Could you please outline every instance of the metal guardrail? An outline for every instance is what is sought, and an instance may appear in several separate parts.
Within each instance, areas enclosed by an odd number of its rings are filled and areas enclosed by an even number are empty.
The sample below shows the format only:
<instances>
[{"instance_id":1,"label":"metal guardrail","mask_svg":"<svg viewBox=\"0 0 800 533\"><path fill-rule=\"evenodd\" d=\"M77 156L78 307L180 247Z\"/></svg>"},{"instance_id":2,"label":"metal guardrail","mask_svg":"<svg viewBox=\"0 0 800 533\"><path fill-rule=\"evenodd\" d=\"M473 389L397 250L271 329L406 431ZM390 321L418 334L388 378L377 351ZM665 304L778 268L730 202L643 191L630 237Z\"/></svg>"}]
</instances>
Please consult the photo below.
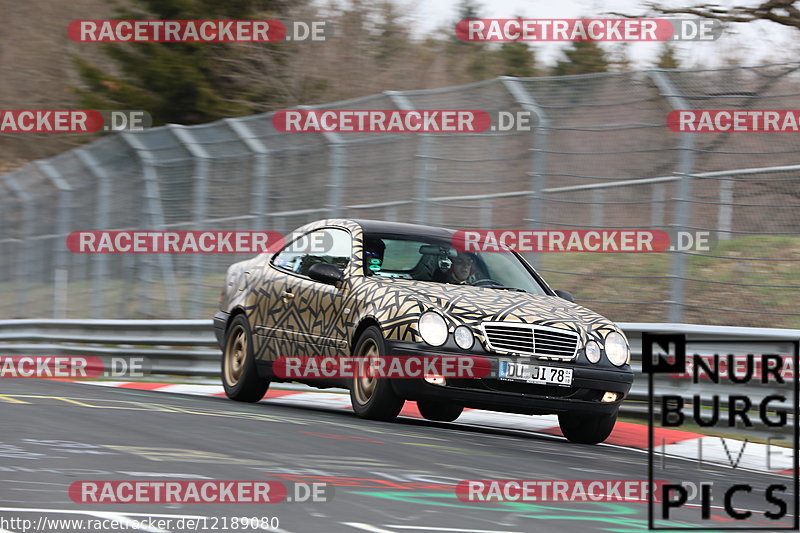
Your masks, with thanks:
<instances>
[{"instance_id":1,"label":"metal guardrail","mask_svg":"<svg viewBox=\"0 0 800 533\"><path fill-rule=\"evenodd\" d=\"M188 376L216 376L219 372L220 351L214 338L212 320L95 320L63 319L24 319L20 320L0 320L0 355L74 355L97 356L106 361L113 357L130 357L139 356L147 358L149 372L153 374ZM716 350L722 353L741 351L741 342L748 342L747 346L763 348L762 352L775 351L778 344L800 340L800 330L659 323L617 323L628 337L632 352L632 364L636 377L628 400L621 410L622 416L643 417L647 415L648 381L641 373L642 333L662 333L685 334L689 343L699 340L713 342ZM766 392L744 389L754 402L759 401ZM670 377L665 375L656 378L661 387L670 386ZM782 430L775 435L786 433Z\"/></svg>"},{"instance_id":2,"label":"metal guardrail","mask_svg":"<svg viewBox=\"0 0 800 533\"><path fill-rule=\"evenodd\" d=\"M212 320L93 320L71 319L22 319L0 321L0 355L63 355L96 356L104 360L113 357L141 356L147 358L149 371L154 374L214 376L218 374L220 353L214 338Z\"/></svg>"}]
</instances>

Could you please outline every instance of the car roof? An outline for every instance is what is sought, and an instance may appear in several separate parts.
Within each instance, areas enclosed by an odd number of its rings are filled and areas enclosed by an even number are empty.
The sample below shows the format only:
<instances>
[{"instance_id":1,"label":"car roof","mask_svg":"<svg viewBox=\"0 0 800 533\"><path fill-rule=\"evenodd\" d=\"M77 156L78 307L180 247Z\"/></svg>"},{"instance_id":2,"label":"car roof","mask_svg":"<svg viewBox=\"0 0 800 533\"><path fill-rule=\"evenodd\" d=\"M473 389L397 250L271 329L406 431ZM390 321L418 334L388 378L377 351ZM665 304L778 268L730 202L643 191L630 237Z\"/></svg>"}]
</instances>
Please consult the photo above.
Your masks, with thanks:
<instances>
[{"instance_id":1,"label":"car roof","mask_svg":"<svg viewBox=\"0 0 800 533\"><path fill-rule=\"evenodd\" d=\"M455 231L450 229L434 226L406 223L382 221L365 219L353 219L353 221L361 226L363 231L368 234L373 233L382 234L405 235L409 236L420 235L447 238L451 238Z\"/></svg>"}]
</instances>

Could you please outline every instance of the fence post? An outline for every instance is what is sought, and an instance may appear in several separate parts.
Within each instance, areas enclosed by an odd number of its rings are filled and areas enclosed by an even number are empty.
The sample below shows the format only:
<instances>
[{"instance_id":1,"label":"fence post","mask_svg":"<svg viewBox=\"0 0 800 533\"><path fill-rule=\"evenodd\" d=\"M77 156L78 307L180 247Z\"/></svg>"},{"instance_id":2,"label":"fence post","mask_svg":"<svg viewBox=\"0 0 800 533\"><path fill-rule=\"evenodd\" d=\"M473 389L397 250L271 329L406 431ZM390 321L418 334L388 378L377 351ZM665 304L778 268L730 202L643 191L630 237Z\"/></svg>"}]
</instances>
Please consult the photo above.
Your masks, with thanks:
<instances>
[{"instance_id":1,"label":"fence post","mask_svg":"<svg viewBox=\"0 0 800 533\"><path fill-rule=\"evenodd\" d=\"M85 148L77 148L74 153L92 175L97 178L97 202L95 208L95 230L109 230L109 217L111 197L111 176L100 164L98 160ZM90 306L90 313L92 318L100 318L104 317L105 295L105 283L107 275L107 254L98 254L92 262L93 285Z\"/></svg>"},{"instance_id":2,"label":"fence post","mask_svg":"<svg viewBox=\"0 0 800 533\"><path fill-rule=\"evenodd\" d=\"M162 208L155 161L147 148L139 139L136 134L129 132L120 132L120 136L134 151L142 164L143 178L145 185L145 200L142 211L146 213L146 223L161 231L165 230L165 223ZM157 254L164 279L168 311L172 317L181 317L181 307L177 291L177 283L172 262L171 254ZM146 259L143 279L145 286L143 293L148 289L152 290L154 283L150 261ZM143 294L140 304L140 311L147 316L153 315L148 295Z\"/></svg>"},{"instance_id":3,"label":"fence post","mask_svg":"<svg viewBox=\"0 0 800 533\"><path fill-rule=\"evenodd\" d=\"M66 237L69 232L71 217L70 209L72 188L66 181L58 170L47 160L40 160L34 163L57 189L59 196L53 250L55 261L53 275L54 284L53 289L53 301L52 314L53 318L65 318L68 292L67 284L68 280L68 257L69 251L66 246Z\"/></svg>"},{"instance_id":4,"label":"fence post","mask_svg":"<svg viewBox=\"0 0 800 533\"><path fill-rule=\"evenodd\" d=\"M31 286L30 279L31 252L35 242L30 238L35 218L35 214L32 207L33 198L23 186L13 177L12 173L6 173L1 176L10 188L16 195L22 206L22 218L19 235L17 237L19 241L19 252L16 257L17 261L14 284L17 289L16 299L17 303L17 317L30 317L30 290Z\"/></svg>"},{"instance_id":5,"label":"fence post","mask_svg":"<svg viewBox=\"0 0 800 533\"><path fill-rule=\"evenodd\" d=\"M488 199L482 199L480 202L479 213L480 227L484 229L491 229L492 221L492 200Z\"/></svg>"},{"instance_id":6,"label":"fence post","mask_svg":"<svg viewBox=\"0 0 800 533\"><path fill-rule=\"evenodd\" d=\"M718 240L729 240L731 237L733 214L733 195L734 182L733 178L722 178L720 182L720 203L718 215L718 225L719 231L717 232Z\"/></svg>"},{"instance_id":7,"label":"fence post","mask_svg":"<svg viewBox=\"0 0 800 533\"><path fill-rule=\"evenodd\" d=\"M414 183L416 209L415 222L422 224L428 224L431 222L430 213L430 177L432 165L431 160L431 151L432 135L424 133L417 134L418 139L417 162L415 166L415 185Z\"/></svg>"},{"instance_id":8,"label":"fence post","mask_svg":"<svg viewBox=\"0 0 800 533\"><path fill-rule=\"evenodd\" d=\"M593 227L599 228L603 226L605 193L604 189L598 189L600 188L592 190L591 223Z\"/></svg>"},{"instance_id":9,"label":"fence post","mask_svg":"<svg viewBox=\"0 0 800 533\"><path fill-rule=\"evenodd\" d=\"M531 190L527 220L531 224L531 228L535 230L540 228L543 221L544 196L545 196L550 121L544 110L540 107L521 81L516 78L504 76L499 78L519 106L536 116L536 125L533 130L530 150L532 154L531 163L531 171L527 174L530 178L530 186ZM538 254L527 254L529 262L535 267L538 263Z\"/></svg>"},{"instance_id":10,"label":"fence post","mask_svg":"<svg viewBox=\"0 0 800 533\"><path fill-rule=\"evenodd\" d=\"M328 143L330 151L330 167L329 182L327 186L328 191L326 208L328 214L328 218L337 218L342 216L341 194L341 190L344 185L344 177L346 162L346 153L345 142L339 133L325 131L321 133ZM312 106L298 106L298 109L312 109Z\"/></svg>"},{"instance_id":11,"label":"fence post","mask_svg":"<svg viewBox=\"0 0 800 533\"><path fill-rule=\"evenodd\" d=\"M416 206L415 222L421 224L427 224L431 223L430 214L430 174L431 168L430 157L432 136L424 133L417 133L417 149L414 179L414 202ZM384 91L384 93L400 111L410 111L415 109L414 105L404 93L397 91Z\"/></svg>"},{"instance_id":12,"label":"fence post","mask_svg":"<svg viewBox=\"0 0 800 533\"><path fill-rule=\"evenodd\" d=\"M253 179L254 179L251 203L251 213L254 217L251 229L255 231L263 231L267 228L265 222L268 215L269 203L269 183L271 167L270 151L263 142L255 136L246 122L238 119L228 118L223 120L230 128L241 142L254 154Z\"/></svg>"},{"instance_id":13,"label":"fence post","mask_svg":"<svg viewBox=\"0 0 800 533\"><path fill-rule=\"evenodd\" d=\"M654 184L651 193L651 225L655 229L661 228L664 226L665 218L665 205L664 207L665 188L665 184Z\"/></svg>"},{"instance_id":14,"label":"fence post","mask_svg":"<svg viewBox=\"0 0 800 533\"><path fill-rule=\"evenodd\" d=\"M677 175L681 176L678 183L675 214L672 226L675 232L688 229L690 224L692 188L694 161L695 138L693 133L681 133L680 138L680 156ZM683 322L685 303L686 253L677 251L672 253L671 264L670 303L667 320L674 323ZM672 109L690 109L690 104L679 92L666 75L661 70L651 70L647 72L662 95L666 98Z\"/></svg>"},{"instance_id":15,"label":"fence post","mask_svg":"<svg viewBox=\"0 0 800 533\"><path fill-rule=\"evenodd\" d=\"M197 142L189 128L170 123L167 127L190 154L194 159L194 164L192 214L194 229L198 231L206 229L208 193L208 183L210 160L211 156L203 146ZM205 262L201 254L192 254L192 279L191 284L194 289L189 297L189 315L194 318L201 316L202 308L204 266Z\"/></svg>"}]
</instances>

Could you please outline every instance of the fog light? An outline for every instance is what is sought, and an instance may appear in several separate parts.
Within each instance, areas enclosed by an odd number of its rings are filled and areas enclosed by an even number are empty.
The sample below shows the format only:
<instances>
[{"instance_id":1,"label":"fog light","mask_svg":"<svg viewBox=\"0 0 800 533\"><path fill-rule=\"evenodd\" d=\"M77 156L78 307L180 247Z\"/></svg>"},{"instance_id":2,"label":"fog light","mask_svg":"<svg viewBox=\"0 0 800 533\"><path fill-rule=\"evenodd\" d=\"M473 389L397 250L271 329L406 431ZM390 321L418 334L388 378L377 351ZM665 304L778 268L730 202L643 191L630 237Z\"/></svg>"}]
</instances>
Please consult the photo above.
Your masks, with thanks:
<instances>
[{"instance_id":1,"label":"fog light","mask_svg":"<svg viewBox=\"0 0 800 533\"><path fill-rule=\"evenodd\" d=\"M619 394L614 392L606 392L602 398L602 402L609 403L607 402L612 402L616 401L619 396Z\"/></svg>"},{"instance_id":2,"label":"fog light","mask_svg":"<svg viewBox=\"0 0 800 533\"><path fill-rule=\"evenodd\" d=\"M425 382L435 385L445 385L446 381L444 376L439 375L435 374L427 374L424 378Z\"/></svg>"}]
</instances>

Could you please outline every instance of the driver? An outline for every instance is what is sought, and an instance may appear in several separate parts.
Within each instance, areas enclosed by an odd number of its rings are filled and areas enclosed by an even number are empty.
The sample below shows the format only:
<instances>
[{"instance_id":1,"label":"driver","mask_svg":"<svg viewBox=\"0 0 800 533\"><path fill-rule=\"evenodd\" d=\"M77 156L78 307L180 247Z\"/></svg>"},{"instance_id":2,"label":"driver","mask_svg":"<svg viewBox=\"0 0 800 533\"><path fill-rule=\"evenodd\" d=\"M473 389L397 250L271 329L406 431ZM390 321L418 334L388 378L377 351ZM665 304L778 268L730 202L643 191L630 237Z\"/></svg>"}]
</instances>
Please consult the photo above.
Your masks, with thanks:
<instances>
[{"instance_id":1,"label":"driver","mask_svg":"<svg viewBox=\"0 0 800 533\"><path fill-rule=\"evenodd\" d=\"M475 273L476 273L474 257L470 253L458 252L457 256L452 259L452 264L446 274L446 282L457 284L467 284L475 281Z\"/></svg>"},{"instance_id":2,"label":"driver","mask_svg":"<svg viewBox=\"0 0 800 533\"><path fill-rule=\"evenodd\" d=\"M372 237L367 237L364 242L364 272L367 276L372 275L381 270L385 251L385 243L380 239Z\"/></svg>"}]
</instances>

